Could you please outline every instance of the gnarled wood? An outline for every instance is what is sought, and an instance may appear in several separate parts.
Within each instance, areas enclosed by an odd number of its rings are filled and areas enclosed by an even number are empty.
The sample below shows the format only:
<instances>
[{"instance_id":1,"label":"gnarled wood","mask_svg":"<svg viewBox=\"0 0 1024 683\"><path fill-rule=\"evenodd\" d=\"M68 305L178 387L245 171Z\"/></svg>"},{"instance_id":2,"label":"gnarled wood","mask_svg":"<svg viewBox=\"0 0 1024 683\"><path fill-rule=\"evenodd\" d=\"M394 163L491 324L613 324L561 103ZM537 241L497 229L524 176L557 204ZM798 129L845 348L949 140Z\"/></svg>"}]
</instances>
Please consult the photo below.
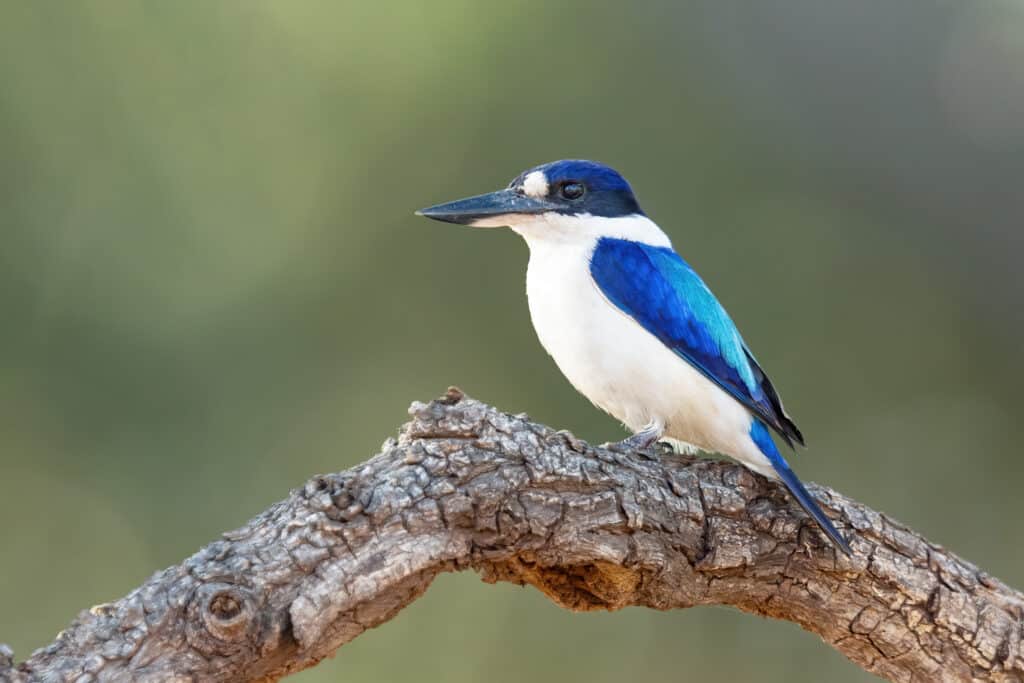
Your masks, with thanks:
<instances>
[{"instance_id":1,"label":"gnarled wood","mask_svg":"<svg viewBox=\"0 0 1024 683\"><path fill-rule=\"evenodd\" d=\"M489 580L533 585L561 606L574 610L615 609L634 604L665 610L718 603L801 624L867 670L895 681L1024 681L1024 658L1021 649L1024 596L898 523L828 489L811 487L856 550L852 559L836 553L780 487L735 464L664 454L622 453L597 447L470 399L453 388L443 400L411 406L412 421L372 459L346 472L316 477L236 531L229 532L177 566L161 571L120 601L83 612L55 641L15 667L8 651L0 646L0 680L181 680L228 681L273 680L313 665L366 630L386 621L424 592L437 573L473 568Z\"/></svg>"}]
</instances>

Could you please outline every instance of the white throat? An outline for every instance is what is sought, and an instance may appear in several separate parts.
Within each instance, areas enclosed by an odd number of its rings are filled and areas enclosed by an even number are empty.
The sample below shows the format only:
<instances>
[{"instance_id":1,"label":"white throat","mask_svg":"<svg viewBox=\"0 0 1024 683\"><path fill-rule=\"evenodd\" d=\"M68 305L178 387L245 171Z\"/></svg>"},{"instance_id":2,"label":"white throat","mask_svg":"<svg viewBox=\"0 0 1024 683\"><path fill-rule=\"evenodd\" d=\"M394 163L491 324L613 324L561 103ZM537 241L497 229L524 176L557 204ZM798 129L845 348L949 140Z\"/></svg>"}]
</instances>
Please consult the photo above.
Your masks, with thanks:
<instances>
[{"instance_id":1,"label":"white throat","mask_svg":"<svg viewBox=\"0 0 1024 683\"><path fill-rule=\"evenodd\" d=\"M603 237L625 239L654 246L671 247L670 239L655 223L645 216L638 215L610 218L586 214L570 216L552 212L534 216L515 216L519 220L508 226L525 239L531 250L562 246L574 246L592 249L597 240Z\"/></svg>"}]
</instances>

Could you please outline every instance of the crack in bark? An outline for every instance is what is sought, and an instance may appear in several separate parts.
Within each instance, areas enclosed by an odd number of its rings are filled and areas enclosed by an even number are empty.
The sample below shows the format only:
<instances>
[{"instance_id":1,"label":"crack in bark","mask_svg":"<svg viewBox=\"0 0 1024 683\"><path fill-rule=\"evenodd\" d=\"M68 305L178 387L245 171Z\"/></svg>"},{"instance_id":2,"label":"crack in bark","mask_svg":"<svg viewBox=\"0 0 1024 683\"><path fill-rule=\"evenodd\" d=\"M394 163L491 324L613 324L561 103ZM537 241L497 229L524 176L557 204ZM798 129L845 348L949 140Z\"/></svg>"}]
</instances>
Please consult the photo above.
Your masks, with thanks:
<instances>
[{"instance_id":1,"label":"crack in bark","mask_svg":"<svg viewBox=\"0 0 1024 683\"><path fill-rule=\"evenodd\" d=\"M181 564L158 572L122 600L83 612L56 640L16 666L11 651L0 644L0 681L270 681L311 666L419 597L439 572L475 569L485 581L533 585L560 606L575 610L616 609L631 605L668 609L717 604L799 623L868 671L895 681L1024 681L1024 596L893 520L824 487L810 487L850 540L855 556L839 555L777 485L735 464L665 454L625 453L592 447L577 438L501 412L451 389L443 399L410 407L411 421L371 459L343 473L317 476L237 530L226 533Z\"/></svg>"}]
</instances>

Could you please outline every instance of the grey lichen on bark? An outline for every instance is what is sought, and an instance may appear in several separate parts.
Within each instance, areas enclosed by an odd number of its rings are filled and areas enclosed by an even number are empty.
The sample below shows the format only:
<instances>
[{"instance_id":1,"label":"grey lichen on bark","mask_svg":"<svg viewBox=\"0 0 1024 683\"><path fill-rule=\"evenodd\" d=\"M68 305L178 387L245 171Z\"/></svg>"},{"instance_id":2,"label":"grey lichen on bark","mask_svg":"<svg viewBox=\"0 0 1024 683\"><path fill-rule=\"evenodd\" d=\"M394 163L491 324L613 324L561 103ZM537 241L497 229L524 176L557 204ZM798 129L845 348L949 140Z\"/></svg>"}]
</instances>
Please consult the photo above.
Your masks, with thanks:
<instances>
[{"instance_id":1,"label":"grey lichen on bark","mask_svg":"<svg viewBox=\"0 0 1024 683\"><path fill-rule=\"evenodd\" d=\"M411 421L370 460L342 473L314 477L281 501L176 566L160 571L123 599L82 612L55 640L20 664L0 645L1 680L270 681L313 665L365 631L389 619L424 592L439 572L475 569L486 580L533 585L559 605L575 610L616 609L634 604L662 610L719 604L800 624L866 670L895 681L1024 681L1024 655L1021 651L1024 596L888 517L821 486L810 488L850 540L855 556L838 554L781 488L736 464L661 453L626 453L600 448L468 398L453 388L443 399L410 407Z\"/></svg>"}]
</instances>

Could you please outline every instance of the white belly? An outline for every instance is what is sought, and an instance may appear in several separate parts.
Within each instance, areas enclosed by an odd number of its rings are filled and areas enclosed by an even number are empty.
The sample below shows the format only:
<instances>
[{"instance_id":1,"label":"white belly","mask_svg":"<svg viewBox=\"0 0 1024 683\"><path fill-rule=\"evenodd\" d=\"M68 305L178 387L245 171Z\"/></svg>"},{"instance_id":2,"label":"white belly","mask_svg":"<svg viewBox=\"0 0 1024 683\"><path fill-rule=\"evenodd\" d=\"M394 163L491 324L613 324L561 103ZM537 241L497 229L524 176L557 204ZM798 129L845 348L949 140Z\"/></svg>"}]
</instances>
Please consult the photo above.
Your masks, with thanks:
<instances>
[{"instance_id":1,"label":"white belly","mask_svg":"<svg viewBox=\"0 0 1024 683\"><path fill-rule=\"evenodd\" d=\"M752 453L749 432L752 417L744 407L605 298L589 274L589 259L594 245L562 242L550 243L529 240L531 251L527 277L527 289L531 317L540 341L575 388L634 432L652 423L664 425L666 436L711 451L717 451L760 466L765 463L759 452Z\"/></svg>"}]
</instances>

